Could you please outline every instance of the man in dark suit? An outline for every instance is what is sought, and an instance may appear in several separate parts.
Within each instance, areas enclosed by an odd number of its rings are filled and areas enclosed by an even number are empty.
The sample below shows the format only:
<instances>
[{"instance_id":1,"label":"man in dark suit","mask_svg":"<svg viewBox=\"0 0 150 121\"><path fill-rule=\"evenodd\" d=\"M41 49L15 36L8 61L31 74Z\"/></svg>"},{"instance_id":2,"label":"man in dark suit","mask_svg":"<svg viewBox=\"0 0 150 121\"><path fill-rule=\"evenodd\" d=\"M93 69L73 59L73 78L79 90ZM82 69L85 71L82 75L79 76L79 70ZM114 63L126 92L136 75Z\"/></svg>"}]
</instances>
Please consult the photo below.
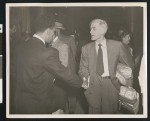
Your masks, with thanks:
<instances>
[{"instance_id":1,"label":"man in dark suit","mask_svg":"<svg viewBox=\"0 0 150 121\"><path fill-rule=\"evenodd\" d=\"M46 43L50 43L53 39L55 29L54 24L54 22L52 18L45 15L40 15L35 21L36 24L35 29L36 31L32 38L26 42L25 42L16 48L15 53L16 53L14 58L15 68L15 80L16 86L14 99L15 103L15 113L18 114L50 114L57 110L54 106L53 108L55 102L53 100L54 95L53 92L54 87L53 82L55 78L55 77L59 78L70 85L77 88L81 87L82 82L78 76L70 70L64 67L59 60L59 55L57 50L51 47L46 48Z\"/></svg>"},{"instance_id":2,"label":"man in dark suit","mask_svg":"<svg viewBox=\"0 0 150 121\"><path fill-rule=\"evenodd\" d=\"M89 113L94 114L112 114L117 113L118 103L119 83L116 78L116 73L117 65L119 62L124 64L132 68L133 68L133 62L132 58L130 54L126 53L126 49L124 47L121 42L116 41L112 40L107 40L105 37L105 32L106 34L108 28L107 24L104 20L98 19L94 19L90 24L91 32L90 30L92 40L95 40L95 42L90 43L82 47L82 51L80 65L79 73L82 78L87 84L85 82L84 88L86 89L85 94L87 100L89 105Z\"/></svg>"}]
</instances>

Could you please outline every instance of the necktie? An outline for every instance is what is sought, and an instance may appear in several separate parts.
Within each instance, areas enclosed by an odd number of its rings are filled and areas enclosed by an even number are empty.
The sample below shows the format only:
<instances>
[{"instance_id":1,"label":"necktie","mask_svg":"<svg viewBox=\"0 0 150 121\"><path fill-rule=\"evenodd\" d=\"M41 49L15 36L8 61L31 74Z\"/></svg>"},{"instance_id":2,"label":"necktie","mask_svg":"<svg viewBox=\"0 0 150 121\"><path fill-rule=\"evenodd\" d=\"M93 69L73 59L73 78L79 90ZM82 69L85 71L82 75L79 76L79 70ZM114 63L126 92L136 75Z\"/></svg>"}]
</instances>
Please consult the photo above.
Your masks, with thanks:
<instances>
[{"instance_id":1,"label":"necktie","mask_svg":"<svg viewBox=\"0 0 150 121\"><path fill-rule=\"evenodd\" d=\"M103 55L101 47L101 44L98 45L99 47L97 59L97 66L96 71L98 75L99 73L100 77L102 75L104 71L103 62Z\"/></svg>"}]
</instances>

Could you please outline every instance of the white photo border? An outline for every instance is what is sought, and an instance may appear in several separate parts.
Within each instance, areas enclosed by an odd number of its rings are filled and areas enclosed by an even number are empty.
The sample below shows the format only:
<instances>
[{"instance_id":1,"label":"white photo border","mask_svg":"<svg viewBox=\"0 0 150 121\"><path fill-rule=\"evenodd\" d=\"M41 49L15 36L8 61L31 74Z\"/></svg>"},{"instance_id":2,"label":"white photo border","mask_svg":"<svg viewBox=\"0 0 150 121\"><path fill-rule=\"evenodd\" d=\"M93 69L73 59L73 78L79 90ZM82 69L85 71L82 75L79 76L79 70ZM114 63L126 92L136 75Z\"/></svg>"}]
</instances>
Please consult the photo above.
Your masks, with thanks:
<instances>
[{"instance_id":1,"label":"white photo border","mask_svg":"<svg viewBox=\"0 0 150 121\"><path fill-rule=\"evenodd\" d=\"M3 80L4 79L0 78L0 103L3 103ZM3 24L0 24L0 34L4 33L3 32ZM1 36L0 40L1 39L0 41L2 41L2 36ZM2 55L0 55L1 60L2 59ZM2 70L2 66L0 69ZM1 47L0 49L2 49ZM1 61L1 63L2 63L2 62ZM2 72L2 71L1 70L1 72Z\"/></svg>"}]
</instances>

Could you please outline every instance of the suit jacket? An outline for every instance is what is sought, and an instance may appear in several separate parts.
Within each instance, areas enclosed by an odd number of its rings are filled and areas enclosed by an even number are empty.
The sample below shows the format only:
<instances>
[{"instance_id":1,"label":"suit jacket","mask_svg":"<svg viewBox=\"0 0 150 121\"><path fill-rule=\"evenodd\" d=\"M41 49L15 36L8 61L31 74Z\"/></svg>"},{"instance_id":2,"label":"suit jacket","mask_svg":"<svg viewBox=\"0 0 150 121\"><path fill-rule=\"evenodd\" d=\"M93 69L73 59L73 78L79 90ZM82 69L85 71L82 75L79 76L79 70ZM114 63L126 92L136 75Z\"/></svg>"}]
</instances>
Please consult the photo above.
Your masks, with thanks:
<instances>
[{"instance_id":1,"label":"suit jacket","mask_svg":"<svg viewBox=\"0 0 150 121\"><path fill-rule=\"evenodd\" d=\"M60 52L62 59L66 60L66 57L68 60L68 62L67 67L73 71L73 72L77 73L77 64L75 58L76 54L76 50L77 50L74 38L71 36L60 35L59 37L58 35L59 42L57 43L58 47L59 48L61 52ZM70 86L66 85L64 86L68 96L69 110L68 108L69 112L74 112L76 108L76 98L77 88L74 88ZM66 50L68 53L68 55L67 55ZM66 56L68 56L68 58L67 58Z\"/></svg>"},{"instance_id":2,"label":"suit jacket","mask_svg":"<svg viewBox=\"0 0 150 121\"><path fill-rule=\"evenodd\" d=\"M52 46L52 47L56 48L59 52L59 58L63 66L64 65L66 68L68 66L69 54L69 48L67 44L65 44L62 40L61 41L59 37L54 43Z\"/></svg>"},{"instance_id":3,"label":"suit jacket","mask_svg":"<svg viewBox=\"0 0 150 121\"><path fill-rule=\"evenodd\" d=\"M79 73L81 77L86 77L90 76L90 80L89 87L85 92L85 95L89 103L92 107L97 107L99 103L94 100L99 94L99 92L98 90L100 81L99 77L96 72L97 56L95 45L95 42L92 42L82 47L82 51L80 63ZM133 61L130 53L128 53L128 49L127 51L124 46L123 46L121 42L116 41L112 40L106 40L107 47L108 63L109 73L112 79L112 83L116 83L114 79L113 78L115 77L116 73L117 66L118 62L120 62L132 68L133 68ZM95 93L92 93L93 92Z\"/></svg>"},{"instance_id":4,"label":"suit jacket","mask_svg":"<svg viewBox=\"0 0 150 121\"><path fill-rule=\"evenodd\" d=\"M15 103L16 113L19 114L19 113L24 114L49 114L53 112L52 105L53 107L53 96L54 98L53 91L53 87L54 87L53 83L53 79L56 77L75 87L80 87L82 82L80 80L78 76L70 70L64 67L59 60L59 56L58 51L54 48L50 47L46 48L43 42L38 39L33 37L29 40L20 46L16 49L16 57L14 58L15 68L15 79L16 83L15 98Z\"/></svg>"},{"instance_id":5,"label":"suit jacket","mask_svg":"<svg viewBox=\"0 0 150 121\"><path fill-rule=\"evenodd\" d=\"M65 112L66 108L67 98L66 91L66 87L68 87L68 85L67 84L63 82L58 80L57 78L55 82L54 81L55 87L55 102L56 106L55 106L57 110L57 106L59 110L60 109L63 109ZM59 37L52 45L52 47L56 48L59 52L59 58L63 66L64 65L66 67L68 67L68 62L69 56L68 58L69 52L68 45L66 44L61 40L60 39Z\"/></svg>"}]
</instances>

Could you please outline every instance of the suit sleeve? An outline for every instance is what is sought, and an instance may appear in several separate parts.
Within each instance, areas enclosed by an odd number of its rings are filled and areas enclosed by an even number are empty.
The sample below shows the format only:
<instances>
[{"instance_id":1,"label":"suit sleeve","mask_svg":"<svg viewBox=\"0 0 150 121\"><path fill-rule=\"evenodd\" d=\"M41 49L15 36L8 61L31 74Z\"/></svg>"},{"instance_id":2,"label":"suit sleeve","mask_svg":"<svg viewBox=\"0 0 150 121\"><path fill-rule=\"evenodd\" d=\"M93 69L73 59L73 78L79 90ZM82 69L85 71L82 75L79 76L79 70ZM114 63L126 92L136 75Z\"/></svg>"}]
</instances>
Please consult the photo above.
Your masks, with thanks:
<instances>
[{"instance_id":1,"label":"suit sleeve","mask_svg":"<svg viewBox=\"0 0 150 121\"><path fill-rule=\"evenodd\" d=\"M60 78L64 80L65 82L74 87L78 87L77 88L81 87L82 83L81 79L74 73L68 68L65 68L62 64L61 66L61 62L59 60L59 54L57 50L52 49L51 48L50 53L45 62L45 65L44 66L46 69L48 71L58 78Z\"/></svg>"},{"instance_id":2,"label":"suit sleeve","mask_svg":"<svg viewBox=\"0 0 150 121\"><path fill-rule=\"evenodd\" d=\"M79 74L81 78L86 77L87 79L89 75L88 66L88 59L86 47L85 45L83 48L82 46L81 60L80 61Z\"/></svg>"},{"instance_id":3,"label":"suit sleeve","mask_svg":"<svg viewBox=\"0 0 150 121\"><path fill-rule=\"evenodd\" d=\"M66 68L68 65L68 50L69 52L68 47L66 44L63 44L59 49L59 58L62 63L62 66L63 64Z\"/></svg>"}]
</instances>

